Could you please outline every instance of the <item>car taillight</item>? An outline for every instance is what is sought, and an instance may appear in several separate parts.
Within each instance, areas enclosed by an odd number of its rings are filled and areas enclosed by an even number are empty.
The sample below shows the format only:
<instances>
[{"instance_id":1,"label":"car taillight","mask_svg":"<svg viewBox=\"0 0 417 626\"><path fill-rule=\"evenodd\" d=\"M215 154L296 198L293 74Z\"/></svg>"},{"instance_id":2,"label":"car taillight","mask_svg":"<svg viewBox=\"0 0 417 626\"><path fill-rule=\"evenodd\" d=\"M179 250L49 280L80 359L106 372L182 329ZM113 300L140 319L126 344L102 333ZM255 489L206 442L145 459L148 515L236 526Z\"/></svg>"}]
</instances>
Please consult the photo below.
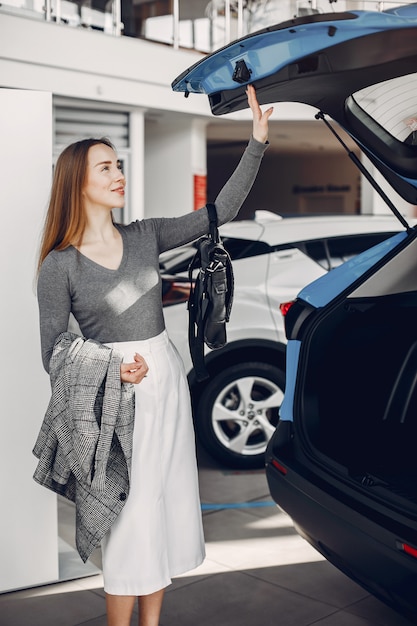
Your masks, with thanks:
<instances>
[{"instance_id":1,"label":"car taillight","mask_svg":"<svg viewBox=\"0 0 417 626\"><path fill-rule=\"evenodd\" d=\"M295 301L288 301L290 302L281 303L279 306L282 316L285 317L289 310L293 305Z\"/></svg>"},{"instance_id":2,"label":"car taillight","mask_svg":"<svg viewBox=\"0 0 417 626\"><path fill-rule=\"evenodd\" d=\"M287 473L287 469L280 463L275 459L274 458L271 462L271 463L281 474L286 475Z\"/></svg>"},{"instance_id":3,"label":"car taillight","mask_svg":"<svg viewBox=\"0 0 417 626\"><path fill-rule=\"evenodd\" d=\"M402 550L407 554L415 558L417 558L417 548L405 543L401 543L400 545Z\"/></svg>"},{"instance_id":4,"label":"car taillight","mask_svg":"<svg viewBox=\"0 0 417 626\"><path fill-rule=\"evenodd\" d=\"M186 280L182 281L177 279L166 277L162 277L162 303L164 307L182 303L188 301L191 288L191 283Z\"/></svg>"},{"instance_id":5,"label":"car taillight","mask_svg":"<svg viewBox=\"0 0 417 626\"><path fill-rule=\"evenodd\" d=\"M317 309L303 300L297 298L292 301L280 304L280 309L284 319L286 337L288 340L293 339L300 339L301 337L302 330L308 319Z\"/></svg>"}]
</instances>

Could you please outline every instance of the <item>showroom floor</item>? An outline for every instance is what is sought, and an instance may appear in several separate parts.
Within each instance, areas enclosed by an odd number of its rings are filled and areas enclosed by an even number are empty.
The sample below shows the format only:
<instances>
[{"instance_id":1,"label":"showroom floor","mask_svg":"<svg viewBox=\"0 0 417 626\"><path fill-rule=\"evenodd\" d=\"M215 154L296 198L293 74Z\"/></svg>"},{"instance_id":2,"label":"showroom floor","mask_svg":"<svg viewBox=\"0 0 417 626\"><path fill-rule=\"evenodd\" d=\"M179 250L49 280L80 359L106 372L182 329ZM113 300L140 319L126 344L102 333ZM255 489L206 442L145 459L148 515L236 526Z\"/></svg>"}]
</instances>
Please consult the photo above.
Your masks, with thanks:
<instances>
[{"instance_id":1,"label":"showroom floor","mask_svg":"<svg viewBox=\"0 0 417 626\"><path fill-rule=\"evenodd\" d=\"M264 471L240 472L217 467L204 453L199 453L201 495L206 541L207 559L199 568L175 580L166 593L160 626L270 626L311 626L412 626L410 622L395 613L350 580L326 561L296 533L289 517L274 505L269 494ZM72 548L74 529L72 504L59 501L60 539L62 546L62 577L75 579L42 587L0 594L0 626L106 626L105 605L102 584L100 550L94 554L93 563L84 566ZM137 625L136 611L131 625Z\"/></svg>"}]
</instances>

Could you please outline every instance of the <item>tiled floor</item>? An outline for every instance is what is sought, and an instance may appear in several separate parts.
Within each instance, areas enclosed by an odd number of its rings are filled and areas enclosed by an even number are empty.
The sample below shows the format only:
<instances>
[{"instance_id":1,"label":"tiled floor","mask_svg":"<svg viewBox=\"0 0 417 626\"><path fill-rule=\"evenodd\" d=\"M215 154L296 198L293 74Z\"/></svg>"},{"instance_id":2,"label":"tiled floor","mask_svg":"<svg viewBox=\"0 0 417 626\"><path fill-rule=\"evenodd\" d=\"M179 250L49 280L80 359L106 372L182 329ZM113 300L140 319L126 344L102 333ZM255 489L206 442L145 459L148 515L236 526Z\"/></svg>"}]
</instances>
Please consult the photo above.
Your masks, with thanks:
<instances>
[{"instance_id":1,"label":"tiled floor","mask_svg":"<svg viewBox=\"0 0 417 626\"><path fill-rule=\"evenodd\" d=\"M160 626L317 626L411 626L410 622L402 618L351 581L326 561L296 533L290 519L272 503L263 471L247 472L226 471L216 466L200 452L200 481L207 554L205 563L196 570L176 579L167 591ZM67 582L0 595L0 626L106 626L105 607L101 573ZM69 503L59 502L60 534L64 541L73 544L73 509ZM95 566L100 567L100 552L96 551L93 560ZM131 626L138 624L136 611Z\"/></svg>"}]
</instances>

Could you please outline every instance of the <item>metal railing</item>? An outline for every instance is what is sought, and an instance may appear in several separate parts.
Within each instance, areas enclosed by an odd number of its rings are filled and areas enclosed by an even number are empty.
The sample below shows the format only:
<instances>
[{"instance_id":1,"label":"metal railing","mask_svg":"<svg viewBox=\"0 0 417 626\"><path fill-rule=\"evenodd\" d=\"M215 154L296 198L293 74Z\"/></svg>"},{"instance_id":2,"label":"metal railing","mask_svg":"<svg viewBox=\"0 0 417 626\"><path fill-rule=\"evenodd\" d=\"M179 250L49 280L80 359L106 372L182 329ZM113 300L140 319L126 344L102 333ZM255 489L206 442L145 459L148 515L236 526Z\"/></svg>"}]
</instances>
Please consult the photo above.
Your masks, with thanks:
<instances>
[{"instance_id":1,"label":"metal railing","mask_svg":"<svg viewBox=\"0 0 417 626\"><path fill-rule=\"evenodd\" d=\"M133 0L2 0L1 10L74 27L98 30L114 36L129 36L157 41L171 46L175 49L182 47L194 49L204 52L209 52L249 33L269 25L283 21L300 14L334 11L336 1L338 11L363 8L380 11L405 3L401 0L386 2L375 0L212 0L202 4L195 4L193 0L151 1L135 4Z\"/></svg>"}]
</instances>

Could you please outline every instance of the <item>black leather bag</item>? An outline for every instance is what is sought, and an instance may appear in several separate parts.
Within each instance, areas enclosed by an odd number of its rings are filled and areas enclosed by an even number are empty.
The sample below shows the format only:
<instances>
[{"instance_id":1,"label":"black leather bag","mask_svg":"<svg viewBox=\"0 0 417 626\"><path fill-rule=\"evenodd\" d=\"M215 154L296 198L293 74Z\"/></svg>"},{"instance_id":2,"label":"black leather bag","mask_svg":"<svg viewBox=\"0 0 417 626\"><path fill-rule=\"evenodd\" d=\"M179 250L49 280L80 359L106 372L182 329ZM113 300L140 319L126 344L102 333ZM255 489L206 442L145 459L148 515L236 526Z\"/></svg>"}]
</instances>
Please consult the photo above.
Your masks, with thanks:
<instances>
[{"instance_id":1,"label":"black leather bag","mask_svg":"<svg viewBox=\"0 0 417 626\"><path fill-rule=\"evenodd\" d=\"M210 222L210 233L196 242L197 251L189 266L189 278L192 285L188 302L189 320L189 345L196 376L199 381L206 379L209 375L204 362L204 345L213 350L221 348L227 343L226 324L229 320L233 301L234 281L232 263L229 255L221 241L217 225L217 212L214 204L207 204ZM197 268L198 273L194 282L193 275Z\"/></svg>"}]
</instances>

